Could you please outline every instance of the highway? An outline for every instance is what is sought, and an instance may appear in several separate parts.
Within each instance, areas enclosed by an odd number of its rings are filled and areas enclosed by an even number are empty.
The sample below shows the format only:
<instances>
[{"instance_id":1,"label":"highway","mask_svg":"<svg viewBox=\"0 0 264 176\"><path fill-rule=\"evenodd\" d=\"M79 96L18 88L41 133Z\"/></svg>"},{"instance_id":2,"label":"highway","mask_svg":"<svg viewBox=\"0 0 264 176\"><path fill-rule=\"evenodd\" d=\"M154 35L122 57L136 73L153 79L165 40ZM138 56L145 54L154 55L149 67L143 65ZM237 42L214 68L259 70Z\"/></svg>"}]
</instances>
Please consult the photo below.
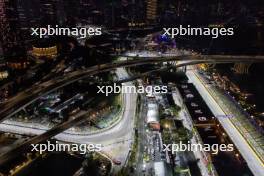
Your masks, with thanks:
<instances>
[{"instance_id":1,"label":"highway","mask_svg":"<svg viewBox=\"0 0 264 176\"><path fill-rule=\"evenodd\" d=\"M129 152L130 144L133 139L134 117L135 118L137 94L124 94L124 110L121 119L119 123L106 130L92 134L88 135L83 135L64 133L60 133L77 124L82 122L83 120L87 120L87 113L81 113L79 116L72 120L55 127L48 131L41 129L26 127L8 125L4 124L0 124L0 129L4 131L20 134L39 135L34 137L28 141L22 144L16 148L0 156L0 165L11 159L29 148L30 144L39 143L48 139L54 136L57 140L76 143L85 144L91 144L89 143L98 144L102 144L102 150L105 152L117 152L115 153L111 153L111 156L116 157L123 162L124 162ZM122 68L117 68L117 74L121 77L128 77L126 71ZM131 81L126 83L126 85L132 85ZM112 148L121 149L117 151Z\"/></svg>"},{"instance_id":2,"label":"highway","mask_svg":"<svg viewBox=\"0 0 264 176\"><path fill-rule=\"evenodd\" d=\"M244 137L242 135L233 124L229 118L218 118L219 121L225 130L240 152L243 157L246 161L249 167L255 176L263 176L264 170L264 165L261 159L260 158ZM196 72L197 71L192 68L191 68L187 70L186 74L189 79L195 86L205 101L208 106L211 110L215 116L224 115L226 115L225 111L221 107L216 100L212 95L208 89L210 89L209 85L204 84L201 80L197 77Z\"/></svg>"},{"instance_id":3,"label":"highway","mask_svg":"<svg viewBox=\"0 0 264 176\"><path fill-rule=\"evenodd\" d=\"M88 112L80 112L76 117L53 128L46 132L40 131L40 133L36 136L27 141L20 144L14 148L9 151L5 153L0 155L0 165L1 165L10 160L14 158L20 154L26 151L30 148L31 144L34 144L39 143L46 140L50 138L56 134L58 134L71 127L73 123L74 125L78 124L85 120L86 120L86 113ZM17 126L14 126L10 129L14 129L12 130L17 132L14 133L20 134L25 134L27 133L23 133L23 129L22 131L18 133L17 129L18 130L19 130ZM29 129L28 127L27 131L31 131L30 127Z\"/></svg>"},{"instance_id":4,"label":"highway","mask_svg":"<svg viewBox=\"0 0 264 176\"><path fill-rule=\"evenodd\" d=\"M259 55L261 56L255 55L256 56L242 55L205 55L193 54L189 52L185 54L173 54L169 55L165 54L158 54L156 55L151 52L149 52L144 55L130 54L117 55L115 56L131 58L135 60L139 59L137 58L144 59L165 59L168 61L174 61L176 60L181 61L185 60L192 61L202 60L206 60L210 61L211 60L218 61L222 61L247 62L252 62L259 61L261 62L264 58L264 56Z\"/></svg>"},{"instance_id":5,"label":"highway","mask_svg":"<svg viewBox=\"0 0 264 176\"><path fill-rule=\"evenodd\" d=\"M7 118L8 118L21 110L26 107L40 97L45 95L57 89L67 85L84 78L97 74L101 72L109 71L119 67L130 67L147 64L154 63L169 61L185 61L185 63L177 66L179 67L193 64L204 63L222 63L245 62L264 62L264 56L224 56L212 55L208 56L192 55L185 55L183 56L166 57L154 58L143 58L132 60L123 60L91 67L84 70L80 70L73 72L67 74L63 76L57 77L51 80L35 85L11 98L5 103L1 104L0 117L0 122Z\"/></svg>"},{"instance_id":6,"label":"highway","mask_svg":"<svg viewBox=\"0 0 264 176\"><path fill-rule=\"evenodd\" d=\"M11 116L21 110L40 97L49 93L57 89L74 82L92 75L102 72L111 70L120 67L129 67L146 64L160 62L180 60L184 60L185 62L176 66L177 67L207 62L221 63L240 62L263 62L264 60L262 56L258 57L254 56L243 57L240 59L238 58L234 60L229 56L216 59L217 56L178 56L176 57L157 58L149 59L144 59L128 60L126 61L122 60L111 63L103 64L99 66L94 66L89 68L85 70L81 70L70 73L62 77L58 77L48 81L41 83L37 85L33 85L31 88L20 93L16 96L12 98L6 103L1 105L0 117L0 121L1 121ZM113 139L112 142L113 145L116 141L120 142L124 141L124 134L127 129L126 125L131 123L120 123L120 125L117 125L114 131L119 131L113 134L112 135L110 131L100 134L100 137L96 135L87 137L87 138L82 137L67 139L73 142L84 141L98 143L96 142L104 141L104 139ZM30 140L26 145L22 145L20 149L22 149L29 144L39 142L49 138L67 129L63 126L59 126L54 129L43 134L38 137L33 138L33 141ZM3 161L6 161L6 159L15 155L15 152L13 152L8 155L3 155ZM126 98L126 103L128 99L131 104L136 96L131 97ZM58 139L65 139L66 137L62 135L58 135ZM80 120L83 118L77 118L73 120ZM125 127L124 132L121 128ZM128 141L131 139L127 138L125 139ZM132 105L128 105L129 108ZM208 58L212 57L213 59ZM67 127L71 127L70 125Z\"/></svg>"}]
</instances>

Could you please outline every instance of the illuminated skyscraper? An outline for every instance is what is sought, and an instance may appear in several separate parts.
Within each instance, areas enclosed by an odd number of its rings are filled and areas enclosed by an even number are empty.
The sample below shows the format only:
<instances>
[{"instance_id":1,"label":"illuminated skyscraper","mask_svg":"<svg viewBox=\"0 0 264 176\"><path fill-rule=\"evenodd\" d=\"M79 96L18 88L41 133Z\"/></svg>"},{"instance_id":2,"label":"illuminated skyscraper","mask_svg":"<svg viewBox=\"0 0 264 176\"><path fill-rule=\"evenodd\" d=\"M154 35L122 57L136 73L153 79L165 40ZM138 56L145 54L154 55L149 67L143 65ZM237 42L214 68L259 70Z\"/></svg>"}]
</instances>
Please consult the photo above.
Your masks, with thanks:
<instances>
[{"instance_id":1,"label":"illuminated skyscraper","mask_svg":"<svg viewBox=\"0 0 264 176\"><path fill-rule=\"evenodd\" d=\"M155 23L157 19L157 0L146 0L146 18L148 23L150 23L154 22Z\"/></svg>"}]
</instances>

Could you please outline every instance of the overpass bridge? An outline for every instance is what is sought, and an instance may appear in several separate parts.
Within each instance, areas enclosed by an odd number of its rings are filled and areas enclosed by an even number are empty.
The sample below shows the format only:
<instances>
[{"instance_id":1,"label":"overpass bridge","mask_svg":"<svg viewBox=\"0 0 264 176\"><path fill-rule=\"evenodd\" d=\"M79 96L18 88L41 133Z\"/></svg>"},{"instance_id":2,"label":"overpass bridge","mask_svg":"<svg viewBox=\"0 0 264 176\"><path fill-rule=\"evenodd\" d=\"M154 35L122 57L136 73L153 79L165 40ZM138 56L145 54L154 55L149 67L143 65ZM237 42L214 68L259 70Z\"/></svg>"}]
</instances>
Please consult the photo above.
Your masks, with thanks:
<instances>
[{"instance_id":1,"label":"overpass bridge","mask_svg":"<svg viewBox=\"0 0 264 176\"><path fill-rule=\"evenodd\" d=\"M9 117L13 115L33 102L40 97L45 95L62 87L70 84L74 82L102 72L110 71L119 67L131 67L148 64L155 63L159 63L171 61L181 61L183 62L175 67L181 67L189 65L193 65L203 63L243 63L264 62L264 56L239 56L217 55L184 55L182 56L165 57L149 58L144 57L142 58L133 57L132 56L133 60L125 60L112 62L94 66L90 67L85 70L80 70L69 73L63 76L60 76L48 81L42 83L38 85L34 85L30 88L24 91L19 93L15 96L11 98L5 103L1 104L0 117L0 122Z\"/></svg>"},{"instance_id":2,"label":"overpass bridge","mask_svg":"<svg viewBox=\"0 0 264 176\"><path fill-rule=\"evenodd\" d=\"M169 61L185 61L173 67L181 67L189 65L193 65L203 63L225 63L248 62L264 62L264 56L235 56L237 57L229 56L216 56L179 56L175 57L159 58L143 58L131 60L121 61L117 61L112 63L108 63L91 67L86 70L82 70L69 73L67 75L55 78L51 80L42 83L38 85L34 85L30 88L20 93L16 96L12 98L6 103L1 105L0 118L0 122L8 118L27 106L33 102L40 97L45 95L55 90L79 80L97 74L101 72L109 71L119 67L130 67L147 64L153 63L157 63ZM82 117L75 120L65 122L55 127L39 136L37 136L23 143L16 148L12 150L7 153L0 156L0 165L6 162L15 157L15 155L27 150L30 144L39 143L59 134L69 128L73 126L82 121ZM147 72L146 75L152 72Z\"/></svg>"},{"instance_id":3,"label":"overpass bridge","mask_svg":"<svg viewBox=\"0 0 264 176\"><path fill-rule=\"evenodd\" d=\"M196 53L191 51L185 50L175 50L175 51L168 53L161 53L154 51L141 51L129 52L122 54L112 54L112 56L123 57L137 59L141 59L156 58L169 58L167 59L178 57L187 56L189 60L205 59L214 59L216 60L221 59L219 60L226 59L232 59L247 60L251 58L254 59L263 59L264 56L260 55L223 55L219 54L215 55L205 55Z\"/></svg>"}]
</instances>

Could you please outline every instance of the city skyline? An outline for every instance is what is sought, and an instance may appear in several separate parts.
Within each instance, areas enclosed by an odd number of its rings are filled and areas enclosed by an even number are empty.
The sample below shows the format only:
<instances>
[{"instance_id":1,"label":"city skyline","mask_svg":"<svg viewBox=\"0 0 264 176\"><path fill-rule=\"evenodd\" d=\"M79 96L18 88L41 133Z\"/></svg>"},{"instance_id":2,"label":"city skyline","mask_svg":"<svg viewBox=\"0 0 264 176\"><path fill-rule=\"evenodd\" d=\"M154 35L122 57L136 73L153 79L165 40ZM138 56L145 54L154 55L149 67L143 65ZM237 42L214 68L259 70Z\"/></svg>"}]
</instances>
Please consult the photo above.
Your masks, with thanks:
<instances>
[{"instance_id":1,"label":"city skyline","mask_svg":"<svg viewBox=\"0 0 264 176\"><path fill-rule=\"evenodd\" d=\"M0 0L0 176L47 176L108 176L262 176L264 169L264 135L264 90L264 25L264 4L261 0L245 1L209 0L200 1L190 0L77 0L73 1L59 0Z\"/></svg>"}]
</instances>

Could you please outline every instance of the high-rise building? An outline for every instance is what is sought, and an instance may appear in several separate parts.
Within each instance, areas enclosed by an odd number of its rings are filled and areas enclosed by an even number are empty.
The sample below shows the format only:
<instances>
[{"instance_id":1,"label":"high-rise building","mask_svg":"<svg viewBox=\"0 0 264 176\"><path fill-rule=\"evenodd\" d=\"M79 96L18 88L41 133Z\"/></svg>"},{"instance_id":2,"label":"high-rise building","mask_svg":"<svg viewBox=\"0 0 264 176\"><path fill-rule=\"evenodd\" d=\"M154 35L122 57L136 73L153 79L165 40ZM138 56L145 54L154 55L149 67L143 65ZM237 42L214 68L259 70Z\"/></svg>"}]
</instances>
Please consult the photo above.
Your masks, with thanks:
<instances>
[{"instance_id":1,"label":"high-rise building","mask_svg":"<svg viewBox=\"0 0 264 176\"><path fill-rule=\"evenodd\" d=\"M80 0L76 0L72 1L64 1L61 5L63 8L64 13L65 17L65 21L68 26L75 26L79 19L80 7Z\"/></svg>"},{"instance_id":2,"label":"high-rise building","mask_svg":"<svg viewBox=\"0 0 264 176\"><path fill-rule=\"evenodd\" d=\"M153 23L153 22L155 23L157 19L157 0L146 0L146 18L148 23Z\"/></svg>"},{"instance_id":3,"label":"high-rise building","mask_svg":"<svg viewBox=\"0 0 264 176\"><path fill-rule=\"evenodd\" d=\"M104 18L103 14L102 5L100 7L100 2L93 0L80 0L80 11L79 18L82 23L89 24L102 25L104 22Z\"/></svg>"},{"instance_id":4,"label":"high-rise building","mask_svg":"<svg viewBox=\"0 0 264 176\"><path fill-rule=\"evenodd\" d=\"M145 5L144 1L140 0L132 0L130 4L128 6L127 10L128 12L125 11L124 13L127 13L128 22L128 26L131 27L141 27L145 25L146 23L146 11L141 9L145 9Z\"/></svg>"},{"instance_id":5,"label":"high-rise building","mask_svg":"<svg viewBox=\"0 0 264 176\"><path fill-rule=\"evenodd\" d=\"M21 29L23 30L27 30L31 28L32 27L38 26L38 25L40 21L40 5L39 0L26 0L28 1L22 0L17 0L17 8L18 18L20 25Z\"/></svg>"},{"instance_id":6,"label":"high-rise building","mask_svg":"<svg viewBox=\"0 0 264 176\"><path fill-rule=\"evenodd\" d=\"M15 0L0 0L0 41L2 44L2 50L4 55L6 56L10 56L14 55L17 51L23 48L23 42L21 34L20 26L17 13L17 1Z\"/></svg>"},{"instance_id":7,"label":"high-rise building","mask_svg":"<svg viewBox=\"0 0 264 176\"><path fill-rule=\"evenodd\" d=\"M3 57L3 49L2 42L0 42L0 62Z\"/></svg>"},{"instance_id":8,"label":"high-rise building","mask_svg":"<svg viewBox=\"0 0 264 176\"><path fill-rule=\"evenodd\" d=\"M40 11L41 21L41 25L54 25L58 24L58 20L57 9L58 5L63 5L58 3L61 1L57 0L40 0Z\"/></svg>"},{"instance_id":9,"label":"high-rise building","mask_svg":"<svg viewBox=\"0 0 264 176\"><path fill-rule=\"evenodd\" d=\"M19 26L24 44L26 48L31 48L31 44L33 36L30 35L32 26L33 27L38 27L40 23L40 5L39 0L26 0L28 1L22 0L17 0L17 10L18 16Z\"/></svg>"}]
</instances>

